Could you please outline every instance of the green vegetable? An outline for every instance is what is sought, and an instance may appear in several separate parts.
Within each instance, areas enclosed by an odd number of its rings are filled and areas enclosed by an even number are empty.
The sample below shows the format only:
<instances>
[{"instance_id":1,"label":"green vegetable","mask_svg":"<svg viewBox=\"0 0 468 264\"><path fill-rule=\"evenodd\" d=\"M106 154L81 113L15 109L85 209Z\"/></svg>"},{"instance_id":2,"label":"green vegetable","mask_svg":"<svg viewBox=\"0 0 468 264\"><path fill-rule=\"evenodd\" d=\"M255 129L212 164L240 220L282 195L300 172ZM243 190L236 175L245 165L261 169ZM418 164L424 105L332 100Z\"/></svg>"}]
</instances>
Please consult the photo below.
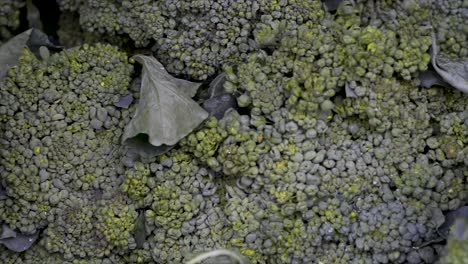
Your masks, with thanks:
<instances>
[{"instance_id":1,"label":"green vegetable","mask_svg":"<svg viewBox=\"0 0 468 264\"><path fill-rule=\"evenodd\" d=\"M23 54L23 49L26 48L30 49L32 51L38 51L39 47L44 46L48 46L53 47L54 45L50 42L45 34L40 31L36 29L30 29L10 39L7 43L0 46L0 81L5 73L6 74L7 69L13 66L18 64L18 60Z\"/></svg>"},{"instance_id":2,"label":"green vegetable","mask_svg":"<svg viewBox=\"0 0 468 264\"><path fill-rule=\"evenodd\" d=\"M454 89L444 89L442 77L424 73L430 65L431 34L435 28L440 53L449 56L446 62L438 52L437 66L453 77L452 60L464 60L467 54L466 13L462 0L344 1L292 0L285 1L137 0L105 1L56 0L60 7L74 13L62 12L74 38L68 44L109 40L124 48L125 52L108 44L88 44L58 52L51 46L29 45L0 82L0 185L0 221L16 234L32 235L39 231L38 241L23 252L15 252L0 244L1 263L68 263L72 264L145 263L183 263L200 260L205 263L227 263L229 256L210 256L231 252L251 263L406 263L410 264L463 261L466 257L466 221L450 221L452 213L465 212L467 207L468 147L468 95ZM141 64L134 68L127 54L148 54L151 47L155 57L135 56ZM202 85L173 77L167 72L176 73L178 78L207 79ZM210 119L204 111L190 115L200 102L210 111ZM21 0L5 0L7 5L0 4L0 14L8 13L12 2ZM0 15L0 37L6 21ZM175 133L181 121L185 133ZM219 77L206 86L216 73ZM444 259L444 247L450 252ZM203 259L194 257L205 252ZM157 146L147 143L156 140Z\"/></svg>"}]
</instances>

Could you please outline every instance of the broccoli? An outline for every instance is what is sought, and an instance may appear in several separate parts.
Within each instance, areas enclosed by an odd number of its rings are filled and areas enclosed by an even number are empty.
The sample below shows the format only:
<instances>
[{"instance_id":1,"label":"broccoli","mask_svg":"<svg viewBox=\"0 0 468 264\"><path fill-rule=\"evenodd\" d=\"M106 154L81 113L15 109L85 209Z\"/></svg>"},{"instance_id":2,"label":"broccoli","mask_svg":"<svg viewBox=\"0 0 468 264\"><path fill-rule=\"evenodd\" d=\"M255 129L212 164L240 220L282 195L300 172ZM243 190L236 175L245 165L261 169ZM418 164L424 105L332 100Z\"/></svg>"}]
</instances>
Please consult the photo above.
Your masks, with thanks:
<instances>
[{"instance_id":1,"label":"broccoli","mask_svg":"<svg viewBox=\"0 0 468 264\"><path fill-rule=\"evenodd\" d=\"M40 47L39 53L26 49L16 65L9 68L0 84L0 224L23 235L38 234L38 241L23 252L14 252L0 246L0 258L6 262L89 263L229 263L226 256L255 263L460 263L466 243L466 218L453 220L455 213L466 207L468 194L468 95L458 90L437 85L425 88L419 74L431 69L431 46L435 32L442 53L453 59L462 60L466 57L466 37L460 36L467 24L462 0L430 1L342 1L338 6L310 0L266 1L129 1L59 0L60 8L78 17L82 30L94 34L70 40L70 45L83 41L94 43L60 51ZM202 84L189 82L169 76L164 67L170 72L194 79L209 80L218 72L224 73L211 84L238 102L231 109L215 112L176 144L167 146L157 156L144 151L153 147L149 138L137 133L134 146L121 139L134 116L151 121L146 115L172 115L139 92L137 86L148 88L148 83L171 87L167 94L194 104L207 105L206 94L217 94ZM128 45L129 41L140 48L153 48L155 58L126 55L141 52ZM141 67L133 64L143 58L151 62ZM143 104L151 105L152 111L139 111ZM113 45L97 43L115 37ZM154 131L141 131L152 136Z\"/></svg>"},{"instance_id":2,"label":"broccoli","mask_svg":"<svg viewBox=\"0 0 468 264\"><path fill-rule=\"evenodd\" d=\"M21 8L25 7L27 1L21 0L5 0L0 3L0 44L14 35L13 32L19 28L20 24L20 18Z\"/></svg>"},{"instance_id":3,"label":"broccoli","mask_svg":"<svg viewBox=\"0 0 468 264\"><path fill-rule=\"evenodd\" d=\"M85 31L116 36L127 34L137 47L152 47L156 55L171 73L187 76L194 79L203 80L216 73L225 64L236 63L245 58L248 52L257 49L257 45L252 36L252 32L260 21L267 17L278 19L284 19L292 23L302 23L309 20L316 21L323 16L323 10L319 1L298 0L288 1L158 1L151 2L145 1L82 1L56 0L62 10L78 12L80 25Z\"/></svg>"},{"instance_id":4,"label":"broccoli","mask_svg":"<svg viewBox=\"0 0 468 264\"><path fill-rule=\"evenodd\" d=\"M91 201L100 201L102 196L112 196L112 190L118 187L120 179L119 172L125 172L124 167L119 162L119 154L123 151L118 138L122 133L124 122L130 118L130 110L115 108L114 103L127 92L133 68L128 62L127 56L112 46L100 44L92 46L86 45L78 49L62 51L40 60L26 48L18 66L10 68L0 87L1 103L2 136L1 165L2 183L6 188L7 199L0 201L1 221L22 232L28 234L45 228L43 241L48 252L60 252L66 258L109 255L115 246L122 247L137 213L126 200L118 201L118 196L111 202L96 204ZM116 213L105 211L106 207L122 210ZM118 223L126 218L128 223L120 228ZM120 208L122 204L129 208L127 213ZM79 238L92 238L94 243ZM111 228L116 228L117 236Z\"/></svg>"},{"instance_id":5,"label":"broccoli","mask_svg":"<svg viewBox=\"0 0 468 264\"><path fill-rule=\"evenodd\" d=\"M460 1L447 1L435 1L435 5L438 12L433 12L433 18L437 31L437 39L441 47L442 52L445 54L455 58L468 58L468 28L465 20L468 18L468 13L466 12L467 6L466 2Z\"/></svg>"}]
</instances>

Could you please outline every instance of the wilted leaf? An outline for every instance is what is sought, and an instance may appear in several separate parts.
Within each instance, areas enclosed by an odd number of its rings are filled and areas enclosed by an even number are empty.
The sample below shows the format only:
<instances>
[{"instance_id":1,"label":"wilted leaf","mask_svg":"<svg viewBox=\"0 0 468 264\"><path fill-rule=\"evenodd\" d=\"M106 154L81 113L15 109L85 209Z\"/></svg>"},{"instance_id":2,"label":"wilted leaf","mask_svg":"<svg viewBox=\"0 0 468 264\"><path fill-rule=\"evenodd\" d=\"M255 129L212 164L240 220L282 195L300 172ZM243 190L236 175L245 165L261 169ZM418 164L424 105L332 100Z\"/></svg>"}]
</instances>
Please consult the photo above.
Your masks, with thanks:
<instances>
[{"instance_id":1,"label":"wilted leaf","mask_svg":"<svg viewBox=\"0 0 468 264\"><path fill-rule=\"evenodd\" d=\"M224 84L226 80L226 75L227 74L223 73L219 75L210 83L208 91L209 97L203 104L203 108L219 120L222 119L225 113L228 109L237 107L237 103L235 97L231 94L227 93L224 88Z\"/></svg>"},{"instance_id":2,"label":"wilted leaf","mask_svg":"<svg viewBox=\"0 0 468 264\"><path fill-rule=\"evenodd\" d=\"M141 134L147 134L149 143L154 146L161 147L161 153L168 150L168 146L174 145L204 121L208 117L208 113L190 98L195 95L200 84L178 79L170 75L161 64L154 57L139 55L132 57L143 65L142 81L141 85L139 102L134 116L130 122L125 128L123 139L124 142Z\"/></svg>"},{"instance_id":3,"label":"wilted leaf","mask_svg":"<svg viewBox=\"0 0 468 264\"><path fill-rule=\"evenodd\" d=\"M121 97L120 97L118 102L114 103L114 106L121 108L128 108L133 101L133 97L131 93L130 93Z\"/></svg>"},{"instance_id":4,"label":"wilted leaf","mask_svg":"<svg viewBox=\"0 0 468 264\"><path fill-rule=\"evenodd\" d=\"M142 212L140 212L140 214L135 223L134 231L135 241L137 245L137 248L143 248L143 245L146 239L146 234L145 219L145 215L144 211Z\"/></svg>"},{"instance_id":5,"label":"wilted leaf","mask_svg":"<svg viewBox=\"0 0 468 264\"><path fill-rule=\"evenodd\" d=\"M443 80L455 88L465 93L468 93L468 60L460 60L454 59L438 54L438 49L435 35L433 32L432 37L432 42L431 59L433 67Z\"/></svg>"},{"instance_id":6,"label":"wilted leaf","mask_svg":"<svg viewBox=\"0 0 468 264\"><path fill-rule=\"evenodd\" d=\"M26 235L19 233L15 232L14 230L10 229L8 225L4 224L2 227L2 234L0 234L0 244L2 244L10 250L17 252L22 252L26 250L31 247L38 237L39 235L39 230L35 233L30 235Z\"/></svg>"},{"instance_id":7,"label":"wilted leaf","mask_svg":"<svg viewBox=\"0 0 468 264\"><path fill-rule=\"evenodd\" d=\"M455 223L457 219L461 218L465 218L468 217L468 206L464 206L455 210L447 212L445 216L445 220L443 224L438 229L439 235L440 233L443 237L447 237L450 231L451 226Z\"/></svg>"},{"instance_id":8,"label":"wilted leaf","mask_svg":"<svg viewBox=\"0 0 468 264\"><path fill-rule=\"evenodd\" d=\"M12 238L16 237L16 232L10 228L7 224L3 224L2 227L0 235L0 240L2 240L8 238Z\"/></svg>"},{"instance_id":9,"label":"wilted leaf","mask_svg":"<svg viewBox=\"0 0 468 264\"><path fill-rule=\"evenodd\" d=\"M420 81L420 84L422 87L429 88L435 85L446 87L450 87L450 85L444 81L440 75L435 72L431 70L425 70L427 71L419 72L418 77Z\"/></svg>"}]
</instances>

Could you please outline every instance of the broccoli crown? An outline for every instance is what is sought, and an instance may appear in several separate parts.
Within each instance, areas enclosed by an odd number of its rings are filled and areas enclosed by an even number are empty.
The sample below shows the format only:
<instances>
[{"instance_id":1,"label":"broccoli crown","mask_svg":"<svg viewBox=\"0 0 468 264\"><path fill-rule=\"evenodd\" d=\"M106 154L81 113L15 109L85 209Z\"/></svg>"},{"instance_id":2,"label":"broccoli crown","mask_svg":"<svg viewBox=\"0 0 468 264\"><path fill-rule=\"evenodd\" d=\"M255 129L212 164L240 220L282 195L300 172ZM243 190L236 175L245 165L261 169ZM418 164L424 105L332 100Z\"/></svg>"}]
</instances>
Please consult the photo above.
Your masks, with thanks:
<instances>
[{"instance_id":1,"label":"broccoli crown","mask_svg":"<svg viewBox=\"0 0 468 264\"><path fill-rule=\"evenodd\" d=\"M101 201L101 197L113 195L111 190L119 184L119 172L125 171L118 161L122 148L119 141L126 120L130 119L130 110L118 109L114 105L122 95L127 93L133 67L127 61L127 56L116 48L108 45L84 46L80 48L59 52L41 60L25 49L19 65L10 68L0 87L1 103L0 107L1 133L1 165L2 183L6 188L7 199L0 200L1 221L24 233L33 233L45 227L43 243L49 252L60 252L66 258L107 255L114 250L127 247L133 238L127 234L136 218L136 210L124 200Z\"/></svg>"},{"instance_id":2,"label":"broccoli crown","mask_svg":"<svg viewBox=\"0 0 468 264\"><path fill-rule=\"evenodd\" d=\"M219 120L212 116L166 153L157 157L137 156L130 147L120 144L120 138L136 107L120 108L114 104L124 95L139 96L130 84L133 69L125 54L113 46L98 44L59 52L40 60L26 50L18 66L11 68L0 84L0 164L1 184L6 188L6 199L0 199L0 221L25 234L43 230L38 243L23 253L13 253L0 248L0 257L8 262L31 262L38 259L53 263L181 263L202 252L227 247L241 253L253 263L435 263L443 251L439 243L445 213L466 205L468 194L468 96L454 89L421 88L417 72L427 70L430 61L431 27L444 28L445 14L461 25L444 29L454 40L443 39L441 51L458 58L465 56L463 37L455 37L463 25L463 12L450 11L462 8L460 1L344 1L334 13L328 13L320 1L77 1L58 1L63 9L79 12L81 25L88 31L129 36L137 45L145 46L154 41L156 53L170 71L202 79L222 68L226 75L225 90L236 97L239 108L229 110ZM458 258L465 241L457 238L448 242ZM218 257L205 263L223 263Z\"/></svg>"},{"instance_id":3,"label":"broccoli crown","mask_svg":"<svg viewBox=\"0 0 468 264\"><path fill-rule=\"evenodd\" d=\"M82 1L56 0L62 10L79 13L79 22L85 32L98 33L114 37L126 35L139 47L149 47L151 44L156 55L172 73L184 75L194 79L204 80L218 71L224 66L235 64L246 59L248 54L261 48L273 47L291 27L309 22L319 24L327 15L319 1L161 1L150 2L144 1ZM343 42L359 44L357 49L343 51L354 58L346 63L357 68L356 75L364 74L367 67L382 71L386 75L391 75L395 71L400 72L406 79L417 70L425 67L429 58L425 50L431 45L427 33L431 31L430 23L437 30L438 38L443 51L453 57L467 57L467 28L464 22L467 18L466 6L460 1L434 1L434 3L423 1L407 1L403 3L394 3L394 1L361 1L359 9L346 2L338 8L339 20L335 27ZM360 63L367 60L362 49L371 51L373 58L366 63ZM389 54L398 62L390 61ZM386 57L386 63L377 64ZM361 22L367 26L361 28ZM424 61L418 58L424 55Z\"/></svg>"},{"instance_id":4,"label":"broccoli crown","mask_svg":"<svg viewBox=\"0 0 468 264\"><path fill-rule=\"evenodd\" d=\"M468 6L466 1L446 0L444 1L435 1L435 5L438 11L433 13L433 20L437 30L437 39L442 52L454 58L464 58L468 57L468 26L466 22L468 18L468 14L467 10Z\"/></svg>"},{"instance_id":5,"label":"broccoli crown","mask_svg":"<svg viewBox=\"0 0 468 264\"><path fill-rule=\"evenodd\" d=\"M153 49L156 55L163 63L170 72L187 76L200 80L204 80L218 71L222 65L239 62L250 51L257 49L256 43L252 38L252 32L256 26L265 16L277 19L284 19L291 23L302 23L306 21L316 21L324 15L319 1L298 0L290 1L185 1L100 1L91 0L81 1L57 0L62 10L75 11L79 13L80 24L85 31L111 35L111 36L126 34L133 40L136 46L147 47L154 43Z\"/></svg>"}]
</instances>

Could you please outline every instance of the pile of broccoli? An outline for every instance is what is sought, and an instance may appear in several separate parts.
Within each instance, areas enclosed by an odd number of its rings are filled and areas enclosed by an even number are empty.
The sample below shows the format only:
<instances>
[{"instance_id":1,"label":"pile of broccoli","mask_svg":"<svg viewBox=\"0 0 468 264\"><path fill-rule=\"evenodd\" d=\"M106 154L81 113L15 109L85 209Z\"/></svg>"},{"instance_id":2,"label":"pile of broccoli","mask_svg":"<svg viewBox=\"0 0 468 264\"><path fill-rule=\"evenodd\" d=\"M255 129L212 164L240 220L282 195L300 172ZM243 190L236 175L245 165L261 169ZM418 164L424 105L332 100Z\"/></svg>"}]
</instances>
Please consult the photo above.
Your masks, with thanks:
<instances>
[{"instance_id":1,"label":"pile of broccoli","mask_svg":"<svg viewBox=\"0 0 468 264\"><path fill-rule=\"evenodd\" d=\"M468 5L460 0L342 1L335 10L328 1L301 0L215 1L132 1L56 0L63 13L61 20L70 22L58 33L60 42L81 46L59 50L55 47L24 48L18 63L0 74L0 242L0 260L8 263L184 263L201 253L218 249L231 249L252 263L464 263L468 241L466 225L468 197L468 95L452 87L434 72L435 40L445 59L466 65L456 74L468 82ZM236 104L220 116L213 114L189 134L159 155L149 155L138 152L146 138L138 138L139 148L122 140L126 127L138 113L142 69L129 55L142 52L153 54L170 73L186 79L204 81L195 99L201 106L209 93L234 98ZM12 19L0 20L0 42L7 42L19 24L19 14L26 1L7 1L0 9ZM38 238L23 250L12 250L6 240L15 241L15 235ZM213 258L202 263L225 263L227 259ZM437 80L428 85L423 76L429 73ZM206 84L218 74L225 77L214 81L209 89ZM132 102L121 103L131 96Z\"/></svg>"}]
</instances>

